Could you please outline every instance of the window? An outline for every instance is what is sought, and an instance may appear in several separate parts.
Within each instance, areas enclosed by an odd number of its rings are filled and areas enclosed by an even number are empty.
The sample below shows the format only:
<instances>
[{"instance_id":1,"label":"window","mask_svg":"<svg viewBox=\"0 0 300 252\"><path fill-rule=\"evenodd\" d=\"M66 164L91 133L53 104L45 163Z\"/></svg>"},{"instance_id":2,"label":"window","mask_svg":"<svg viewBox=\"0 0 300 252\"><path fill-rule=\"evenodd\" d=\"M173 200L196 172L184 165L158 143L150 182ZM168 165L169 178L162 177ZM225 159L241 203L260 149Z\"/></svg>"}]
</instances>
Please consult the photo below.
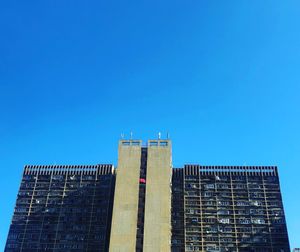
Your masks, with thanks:
<instances>
[{"instance_id":1,"label":"window","mask_svg":"<svg viewBox=\"0 0 300 252\"><path fill-rule=\"evenodd\" d=\"M223 224L229 224L230 222L229 218L220 218L218 221Z\"/></svg>"},{"instance_id":2,"label":"window","mask_svg":"<svg viewBox=\"0 0 300 252\"><path fill-rule=\"evenodd\" d=\"M206 233L217 233L218 232L218 228L216 227L209 227L206 229Z\"/></svg>"},{"instance_id":3,"label":"window","mask_svg":"<svg viewBox=\"0 0 300 252\"><path fill-rule=\"evenodd\" d=\"M218 201L218 205L225 206L229 206L230 204L230 202L228 201Z\"/></svg>"},{"instance_id":4,"label":"window","mask_svg":"<svg viewBox=\"0 0 300 252\"><path fill-rule=\"evenodd\" d=\"M249 202L243 201L237 201L236 204L238 206L248 206L249 204Z\"/></svg>"},{"instance_id":5,"label":"window","mask_svg":"<svg viewBox=\"0 0 300 252\"><path fill-rule=\"evenodd\" d=\"M212 192L204 192L203 196L206 197L213 197L214 195L214 193Z\"/></svg>"},{"instance_id":6,"label":"window","mask_svg":"<svg viewBox=\"0 0 300 252\"><path fill-rule=\"evenodd\" d=\"M227 215L231 212L228 210L218 210L217 214L222 215Z\"/></svg>"},{"instance_id":7,"label":"window","mask_svg":"<svg viewBox=\"0 0 300 252\"><path fill-rule=\"evenodd\" d=\"M246 189L247 186L244 184L237 184L233 186L235 187L233 188L238 189Z\"/></svg>"},{"instance_id":8,"label":"window","mask_svg":"<svg viewBox=\"0 0 300 252\"><path fill-rule=\"evenodd\" d=\"M249 219L240 219L239 222L241 224L250 224L251 223Z\"/></svg>"},{"instance_id":9,"label":"window","mask_svg":"<svg viewBox=\"0 0 300 252\"><path fill-rule=\"evenodd\" d=\"M220 189L228 189L229 187L229 185L225 184L219 184L217 187Z\"/></svg>"},{"instance_id":10,"label":"window","mask_svg":"<svg viewBox=\"0 0 300 252\"><path fill-rule=\"evenodd\" d=\"M265 220L264 219L260 219L259 218L255 219L252 219L252 223L257 224L265 224Z\"/></svg>"},{"instance_id":11,"label":"window","mask_svg":"<svg viewBox=\"0 0 300 252\"><path fill-rule=\"evenodd\" d=\"M160 146L168 146L168 142L166 141L162 141L164 142L160 142Z\"/></svg>"},{"instance_id":12,"label":"window","mask_svg":"<svg viewBox=\"0 0 300 252\"><path fill-rule=\"evenodd\" d=\"M19 248L19 244L7 244L7 248Z\"/></svg>"},{"instance_id":13,"label":"window","mask_svg":"<svg viewBox=\"0 0 300 252\"><path fill-rule=\"evenodd\" d=\"M21 212L19 213L27 212L27 209L24 207L17 207L15 210L15 212Z\"/></svg>"},{"instance_id":14,"label":"window","mask_svg":"<svg viewBox=\"0 0 300 252\"><path fill-rule=\"evenodd\" d=\"M148 144L151 146L158 146L158 142L156 141L152 141Z\"/></svg>"},{"instance_id":15,"label":"window","mask_svg":"<svg viewBox=\"0 0 300 252\"><path fill-rule=\"evenodd\" d=\"M64 179L64 176L62 175L53 175L52 178L52 180L60 180L60 181Z\"/></svg>"},{"instance_id":16,"label":"window","mask_svg":"<svg viewBox=\"0 0 300 252\"><path fill-rule=\"evenodd\" d=\"M252 214L263 215L265 212L263 210L259 209L250 209L250 214Z\"/></svg>"},{"instance_id":17,"label":"window","mask_svg":"<svg viewBox=\"0 0 300 252\"><path fill-rule=\"evenodd\" d=\"M263 206L263 203L261 201L253 200L255 201L250 200L251 204L251 205L258 206Z\"/></svg>"},{"instance_id":18,"label":"window","mask_svg":"<svg viewBox=\"0 0 300 252\"><path fill-rule=\"evenodd\" d=\"M215 185L213 184L206 184L204 187L207 189L214 189L215 187Z\"/></svg>"},{"instance_id":19,"label":"window","mask_svg":"<svg viewBox=\"0 0 300 252\"><path fill-rule=\"evenodd\" d=\"M215 201L207 201L203 203L205 204L203 205L210 206L214 206L215 205Z\"/></svg>"},{"instance_id":20,"label":"window","mask_svg":"<svg viewBox=\"0 0 300 252\"><path fill-rule=\"evenodd\" d=\"M32 175L25 175L24 177L24 181L25 180L27 181L32 180L36 178Z\"/></svg>"}]
</instances>

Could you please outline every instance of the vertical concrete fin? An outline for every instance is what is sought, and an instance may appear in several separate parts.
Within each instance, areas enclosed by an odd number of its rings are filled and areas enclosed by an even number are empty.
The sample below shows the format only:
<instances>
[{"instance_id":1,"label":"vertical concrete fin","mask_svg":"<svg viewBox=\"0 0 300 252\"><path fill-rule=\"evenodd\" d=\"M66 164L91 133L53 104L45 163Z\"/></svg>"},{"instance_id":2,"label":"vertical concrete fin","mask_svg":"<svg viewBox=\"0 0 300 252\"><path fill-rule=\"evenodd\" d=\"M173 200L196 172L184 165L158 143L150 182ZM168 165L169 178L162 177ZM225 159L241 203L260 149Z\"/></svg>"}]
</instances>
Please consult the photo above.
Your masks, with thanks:
<instances>
[{"instance_id":1,"label":"vertical concrete fin","mask_svg":"<svg viewBox=\"0 0 300 252\"><path fill-rule=\"evenodd\" d=\"M109 250L112 252L128 252L135 251L136 241L137 217L138 205L139 183L142 141L138 140L121 140L119 143L119 147L118 164L116 178L116 182L114 200L112 222L110 242L110 246Z\"/></svg>"},{"instance_id":2,"label":"vertical concrete fin","mask_svg":"<svg viewBox=\"0 0 300 252\"><path fill-rule=\"evenodd\" d=\"M169 252L171 248L171 182L172 169L171 148L171 140L162 140L148 140L148 147L147 170L146 193L145 209L144 232L144 237L143 252L149 252L158 251L165 252Z\"/></svg>"}]
</instances>

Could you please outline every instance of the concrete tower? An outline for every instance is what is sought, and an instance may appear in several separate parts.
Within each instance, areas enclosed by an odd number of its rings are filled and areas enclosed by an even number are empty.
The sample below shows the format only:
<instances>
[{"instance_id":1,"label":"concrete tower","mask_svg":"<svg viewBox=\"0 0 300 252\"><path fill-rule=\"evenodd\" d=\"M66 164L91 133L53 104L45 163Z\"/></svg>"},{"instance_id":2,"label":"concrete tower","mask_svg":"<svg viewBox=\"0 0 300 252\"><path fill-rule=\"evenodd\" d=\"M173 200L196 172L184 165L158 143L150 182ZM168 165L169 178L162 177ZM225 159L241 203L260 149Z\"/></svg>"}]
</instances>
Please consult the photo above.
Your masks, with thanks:
<instances>
[{"instance_id":1,"label":"concrete tower","mask_svg":"<svg viewBox=\"0 0 300 252\"><path fill-rule=\"evenodd\" d=\"M146 146L142 147L142 140L121 140L119 143L119 154L114 201L110 245L110 251L115 252L121 252L143 251L147 252L160 251L166 252L170 251L171 235L171 182L172 169L171 154L171 140L149 140Z\"/></svg>"},{"instance_id":2,"label":"concrete tower","mask_svg":"<svg viewBox=\"0 0 300 252\"><path fill-rule=\"evenodd\" d=\"M115 252L124 252L135 251L136 245L136 237L138 210L139 183L141 160L141 141L135 141L132 140L128 141L119 141L118 165L115 190L114 203L112 222L112 227L110 241L110 251Z\"/></svg>"},{"instance_id":3,"label":"concrete tower","mask_svg":"<svg viewBox=\"0 0 300 252\"><path fill-rule=\"evenodd\" d=\"M160 140L156 141L150 140L148 143L147 175L146 197L145 212L145 222L143 251L146 252L161 251L166 252L170 251L171 227L171 180L172 172L171 149L171 141Z\"/></svg>"}]
</instances>

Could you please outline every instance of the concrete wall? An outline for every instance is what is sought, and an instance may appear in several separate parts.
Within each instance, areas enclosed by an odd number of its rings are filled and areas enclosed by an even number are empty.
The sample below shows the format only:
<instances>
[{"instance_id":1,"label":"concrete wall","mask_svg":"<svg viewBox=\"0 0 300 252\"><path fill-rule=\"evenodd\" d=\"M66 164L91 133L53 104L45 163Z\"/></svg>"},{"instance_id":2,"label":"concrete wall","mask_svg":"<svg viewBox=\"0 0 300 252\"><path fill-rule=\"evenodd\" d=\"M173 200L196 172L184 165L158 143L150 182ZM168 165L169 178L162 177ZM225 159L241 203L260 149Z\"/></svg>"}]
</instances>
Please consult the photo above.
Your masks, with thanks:
<instances>
[{"instance_id":1,"label":"concrete wall","mask_svg":"<svg viewBox=\"0 0 300 252\"><path fill-rule=\"evenodd\" d=\"M112 222L110 244L110 252L131 252L135 251L136 241L137 218L139 185L141 153L141 141L129 140L131 141L119 141L119 149L117 173L115 191L114 201ZM133 146L132 142L139 142L140 146ZM129 145L124 145L124 143L129 143Z\"/></svg>"},{"instance_id":2,"label":"concrete wall","mask_svg":"<svg viewBox=\"0 0 300 252\"><path fill-rule=\"evenodd\" d=\"M171 154L171 141L167 140L153 140L157 142L157 146L150 146L151 139L148 143L147 175L146 190L145 215L144 228L144 237L143 252L166 252L170 251L171 247L171 184L170 186L171 180L172 165ZM167 146L160 146L161 142L167 142Z\"/></svg>"}]
</instances>

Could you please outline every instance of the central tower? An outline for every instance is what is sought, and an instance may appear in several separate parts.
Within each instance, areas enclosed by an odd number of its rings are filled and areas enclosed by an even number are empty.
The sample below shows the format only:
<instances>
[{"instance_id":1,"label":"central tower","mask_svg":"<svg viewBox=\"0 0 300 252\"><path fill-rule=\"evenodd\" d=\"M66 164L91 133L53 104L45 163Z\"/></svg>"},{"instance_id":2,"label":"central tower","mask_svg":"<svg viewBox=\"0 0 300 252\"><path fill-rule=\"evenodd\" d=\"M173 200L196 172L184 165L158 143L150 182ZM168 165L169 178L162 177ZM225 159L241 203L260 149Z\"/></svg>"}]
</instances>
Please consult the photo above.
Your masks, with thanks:
<instances>
[{"instance_id":1,"label":"central tower","mask_svg":"<svg viewBox=\"0 0 300 252\"><path fill-rule=\"evenodd\" d=\"M161 251L167 252L170 251L171 235L171 185L172 165L171 140L149 140L146 146L142 146L142 140L121 140L119 143L119 153L115 192L110 243L110 251L115 252L123 252L142 251L146 252Z\"/></svg>"},{"instance_id":2,"label":"central tower","mask_svg":"<svg viewBox=\"0 0 300 252\"><path fill-rule=\"evenodd\" d=\"M150 140L148 143L147 175L146 199L145 210L145 223L143 251L145 252L162 251L170 251L171 224L171 177L172 171L171 148L171 141L161 140Z\"/></svg>"}]
</instances>

